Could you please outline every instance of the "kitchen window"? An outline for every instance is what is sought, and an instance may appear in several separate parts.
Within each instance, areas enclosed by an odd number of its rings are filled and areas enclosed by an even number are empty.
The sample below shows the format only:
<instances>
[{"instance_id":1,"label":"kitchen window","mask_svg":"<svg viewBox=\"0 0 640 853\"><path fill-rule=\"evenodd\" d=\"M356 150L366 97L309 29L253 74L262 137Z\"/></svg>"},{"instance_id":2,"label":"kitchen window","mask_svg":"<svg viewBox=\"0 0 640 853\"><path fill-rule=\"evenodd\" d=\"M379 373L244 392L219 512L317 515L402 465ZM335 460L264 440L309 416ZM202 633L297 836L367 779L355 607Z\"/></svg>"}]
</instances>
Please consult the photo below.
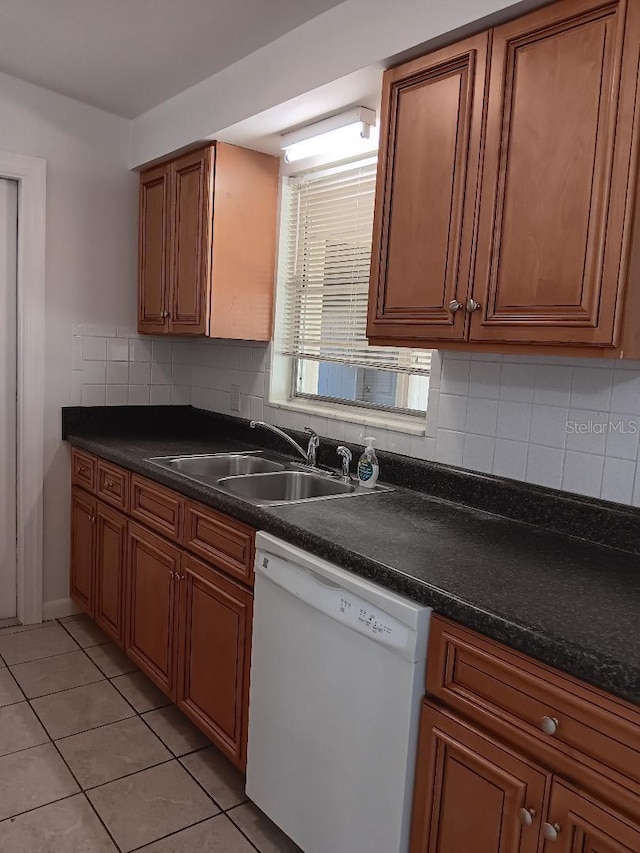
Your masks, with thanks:
<instances>
[{"instance_id":1,"label":"kitchen window","mask_svg":"<svg viewBox=\"0 0 640 853\"><path fill-rule=\"evenodd\" d=\"M385 410L398 414L423 415L426 409L431 353L426 350L372 346L367 342L366 327L376 173L376 158L361 161L284 179L280 268L281 272L280 353L290 359L290 401L335 404Z\"/></svg>"}]
</instances>

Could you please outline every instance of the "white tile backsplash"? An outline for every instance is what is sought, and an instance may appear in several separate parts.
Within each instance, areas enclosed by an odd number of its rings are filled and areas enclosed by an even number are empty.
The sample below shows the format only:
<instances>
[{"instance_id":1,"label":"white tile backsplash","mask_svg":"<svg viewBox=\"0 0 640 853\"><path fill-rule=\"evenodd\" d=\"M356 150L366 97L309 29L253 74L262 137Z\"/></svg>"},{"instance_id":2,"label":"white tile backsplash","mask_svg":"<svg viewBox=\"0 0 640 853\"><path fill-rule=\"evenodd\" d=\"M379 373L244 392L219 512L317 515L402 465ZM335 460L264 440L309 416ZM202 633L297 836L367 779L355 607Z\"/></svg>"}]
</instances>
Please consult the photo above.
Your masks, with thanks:
<instances>
[{"instance_id":1,"label":"white tile backsplash","mask_svg":"<svg viewBox=\"0 0 640 853\"><path fill-rule=\"evenodd\" d=\"M163 404L186 405L191 404L192 370L192 342L170 339L157 341L140 336L133 330L124 327L86 326L73 325L72 341L71 402L75 405L97 406L102 405L134 405Z\"/></svg>"},{"instance_id":2,"label":"white tile backsplash","mask_svg":"<svg viewBox=\"0 0 640 853\"><path fill-rule=\"evenodd\" d=\"M565 454L562 484L562 488L568 491L595 497L600 497L603 477L604 457L586 452L567 450Z\"/></svg>"},{"instance_id":3,"label":"white tile backsplash","mask_svg":"<svg viewBox=\"0 0 640 853\"><path fill-rule=\"evenodd\" d=\"M73 404L94 405L156 404L193 405L200 408L269 421L281 427L300 430L307 425L336 440L359 444L367 433L376 435L378 448L546 486L640 506L640 363L458 352L434 353L425 436L418 436L267 405L270 369L268 349L264 344L215 340L153 339L137 335L133 329L77 326L73 327L71 397ZM231 385L238 385L240 411L231 412Z\"/></svg>"},{"instance_id":4,"label":"white tile backsplash","mask_svg":"<svg viewBox=\"0 0 640 853\"><path fill-rule=\"evenodd\" d=\"M640 506L640 468L638 464L640 428L640 362L622 362L530 356L502 356L502 364L483 361L484 354L442 353L442 390L430 386L430 404L438 400L436 451L437 460L545 486ZM496 427L492 433L495 398L498 402ZM463 393L468 374L468 394ZM464 426L460 423L466 407Z\"/></svg>"}]
</instances>

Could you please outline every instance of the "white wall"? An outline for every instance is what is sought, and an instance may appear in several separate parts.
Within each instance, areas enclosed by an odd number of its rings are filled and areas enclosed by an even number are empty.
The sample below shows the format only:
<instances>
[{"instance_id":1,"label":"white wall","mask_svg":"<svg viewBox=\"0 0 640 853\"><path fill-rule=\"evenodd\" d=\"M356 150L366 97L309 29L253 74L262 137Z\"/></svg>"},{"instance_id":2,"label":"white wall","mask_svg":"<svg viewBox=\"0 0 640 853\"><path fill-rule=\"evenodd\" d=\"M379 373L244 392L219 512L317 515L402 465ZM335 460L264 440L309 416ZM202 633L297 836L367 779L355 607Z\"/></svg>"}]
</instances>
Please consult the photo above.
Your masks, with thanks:
<instances>
[{"instance_id":1,"label":"white wall","mask_svg":"<svg viewBox=\"0 0 640 853\"><path fill-rule=\"evenodd\" d=\"M132 123L130 164L136 167L196 141L219 136L224 129L335 80L381 62L488 16L514 17L549 0L445 0L347 0L202 82L136 118Z\"/></svg>"},{"instance_id":2,"label":"white wall","mask_svg":"<svg viewBox=\"0 0 640 853\"><path fill-rule=\"evenodd\" d=\"M137 178L128 171L129 122L11 77L0 75L0 150L39 157L47 160L46 343L44 527L44 601L51 602L68 597L69 478L68 450L60 441L60 407L70 403L71 383L71 332L73 324L94 322L131 325L135 316L136 286L135 260L137 220Z\"/></svg>"}]
</instances>

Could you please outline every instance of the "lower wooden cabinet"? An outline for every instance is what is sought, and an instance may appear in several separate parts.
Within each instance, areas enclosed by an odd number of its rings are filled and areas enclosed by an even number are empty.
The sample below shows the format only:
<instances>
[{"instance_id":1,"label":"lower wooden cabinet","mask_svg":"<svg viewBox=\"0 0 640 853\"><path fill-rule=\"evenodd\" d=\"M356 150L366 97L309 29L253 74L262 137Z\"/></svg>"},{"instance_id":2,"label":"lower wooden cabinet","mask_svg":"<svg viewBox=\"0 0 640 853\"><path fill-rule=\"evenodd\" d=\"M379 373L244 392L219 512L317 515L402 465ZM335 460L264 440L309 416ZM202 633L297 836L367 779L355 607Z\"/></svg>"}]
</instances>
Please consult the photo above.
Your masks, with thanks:
<instances>
[{"instance_id":1,"label":"lower wooden cabinet","mask_svg":"<svg viewBox=\"0 0 640 853\"><path fill-rule=\"evenodd\" d=\"M175 642L178 587L180 573L180 550L138 524L131 522L129 526L129 537L126 606L126 631L125 650L129 657L171 698L175 698L176 648Z\"/></svg>"},{"instance_id":2,"label":"lower wooden cabinet","mask_svg":"<svg viewBox=\"0 0 640 853\"><path fill-rule=\"evenodd\" d=\"M546 841L544 849L545 853L637 853L640 849L640 827L629 822L592 799L560 780L554 780L547 820L543 827L543 836Z\"/></svg>"},{"instance_id":3,"label":"lower wooden cabinet","mask_svg":"<svg viewBox=\"0 0 640 853\"><path fill-rule=\"evenodd\" d=\"M508 748L499 744L448 713L425 703L422 712L416 779L411 847L411 853L532 853L539 850L540 820L543 815L549 780L548 774Z\"/></svg>"},{"instance_id":4,"label":"lower wooden cabinet","mask_svg":"<svg viewBox=\"0 0 640 853\"><path fill-rule=\"evenodd\" d=\"M640 777L640 714L636 708L435 614L431 620L425 700L422 711L414 796L410 853L633 853L640 851L640 799L637 794Z\"/></svg>"},{"instance_id":5,"label":"lower wooden cabinet","mask_svg":"<svg viewBox=\"0 0 640 853\"><path fill-rule=\"evenodd\" d=\"M127 518L119 512L103 504L98 502L95 517L95 535L96 539L95 554L95 578L94 619L99 626L118 646L124 647L124 615L127 543Z\"/></svg>"},{"instance_id":6,"label":"lower wooden cabinet","mask_svg":"<svg viewBox=\"0 0 640 853\"><path fill-rule=\"evenodd\" d=\"M253 596L250 587L253 580L254 530L206 507L188 502L190 524L184 529L185 499L176 492L86 454L76 457L71 513L71 594L74 600L161 690L243 771L246 759ZM116 500L111 492L106 503L98 499L110 482L124 485L118 496L118 507L127 507L124 513L115 507ZM94 470L108 471L104 478L88 476Z\"/></svg>"},{"instance_id":7,"label":"lower wooden cabinet","mask_svg":"<svg viewBox=\"0 0 640 853\"><path fill-rule=\"evenodd\" d=\"M251 593L201 561L185 554L182 559L179 635L180 661L177 700L179 706L238 766L244 766L246 755L247 718L253 598Z\"/></svg>"},{"instance_id":8,"label":"lower wooden cabinet","mask_svg":"<svg viewBox=\"0 0 640 853\"><path fill-rule=\"evenodd\" d=\"M93 615L94 595L95 528L96 512L97 503L94 497L87 494L81 489L74 487L72 491L71 502L71 536L70 559L70 595L74 602L89 615Z\"/></svg>"}]
</instances>

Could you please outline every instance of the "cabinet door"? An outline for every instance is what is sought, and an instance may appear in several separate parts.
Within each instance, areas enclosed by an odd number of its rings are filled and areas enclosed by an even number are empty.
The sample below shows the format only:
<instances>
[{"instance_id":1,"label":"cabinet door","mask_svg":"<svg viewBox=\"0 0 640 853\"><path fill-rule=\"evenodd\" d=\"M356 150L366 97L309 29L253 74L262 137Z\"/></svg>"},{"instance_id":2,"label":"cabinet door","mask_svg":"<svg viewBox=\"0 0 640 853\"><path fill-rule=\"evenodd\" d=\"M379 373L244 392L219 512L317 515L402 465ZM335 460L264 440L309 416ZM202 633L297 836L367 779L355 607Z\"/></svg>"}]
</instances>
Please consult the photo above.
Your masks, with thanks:
<instances>
[{"instance_id":1,"label":"cabinet door","mask_svg":"<svg viewBox=\"0 0 640 853\"><path fill-rule=\"evenodd\" d=\"M246 749L251 633L253 598L250 592L229 580L209 566L187 555L183 555L180 612L180 668L177 700L179 706L236 765L243 769L246 761Z\"/></svg>"},{"instance_id":2,"label":"cabinet door","mask_svg":"<svg viewBox=\"0 0 640 853\"><path fill-rule=\"evenodd\" d=\"M448 713L437 709L425 701L421 721L410 853L535 853L539 850L541 819L545 803L548 778L544 772L516 753L492 740Z\"/></svg>"},{"instance_id":3,"label":"cabinet door","mask_svg":"<svg viewBox=\"0 0 640 853\"><path fill-rule=\"evenodd\" d=\"M139 292L138 325L139 331L145 333L162 333L168 331L168 294L169 226L170 167L166 164L143 172L140 179L139 226Z\"/></svg>"},{"instance_id":4,"label":"cabinet door","mask_svg":"<svg viewBox=\"0 0 640 853\"><path fill-rule=\"evenodd\" d=\"M470 340L481 341L601 345L616 344L625 271L625 245L631 212L632 144L637 77L637 43L640 38L640 8L623 0L564 0L494 30L487 111L487 124L474 297L479 306L472 314Z\"/></svg>"},{"instance_id":5,"label":"cabinet door","mask_svg":"<svg viewBox=\"0 0 640 853\"><path fill-rule=\"evenodd\" d=\"M94 579L96 500L79 489L73 487L71 501L71 548L70 571L70 594L73 601L87 613L93 616L94 608Z\"/></svg>"},{"instance_id":6,"label":"cabinet door","mask_svg":"<svg viewBox=\"0 0 640 853\"><path fill-rule=\"evenodd\" d=\"M177 601L177 580L179 576L180 551L164 540L134 522L130 522L128 538L126 651L130 658L168 695L173 698L175 690L175 617Z\"/></svg>"},{"instance_id":7,"label":"cabinet door","mask_svg":"<svg viewBox=\"0 0 640 853\"><path fill-rule=\"evenodd\" d=\"M370 292L368 335L372 338L461 340L464 336L466 312L461 308L468 295L475 211L485 77L489 36L487 32L387 72L384 79L381 150L379 159Z\"/></svg>"},{"instance_id":8,"label":"cabinet door","mask_svg":"<svg viewBox=\"0 0 640 853\"><path fill-rule=\"evenodd\" d=\"M210 293L210 280L212 241L213 166L214 148L210 147L183 156L172 163L171 211L171 251L170 274L171 281L170 312L170 331L180 334L204 334L207 328Z\"/></svg>"},{"instance_id":9,"label":"cabinet door","mask_svg":"<svg viewBox=\"0 0 640 853\"><path fill-rule=\"evenodd\" d=\"M551 792L551 798L547 817L549 822L543 825L543 836L548 839L545 844L544 853L637 853L640 849L640 827L613 813L588 797L561 781L554 780Z\"/></svg>"},{"instance_id":10,"label":"cabinet door","mask_svg":"<svg viewBox=\"0 0 640 853\"><path fill-rule=\"evenodd\" d=\"M126 554L127 550L127 518L120 513L102 503L98 503L96 515L95 603L95 620L105 633L113 639L119 646L124 646L124 618Z\"/></svg>"}]
</instances>

